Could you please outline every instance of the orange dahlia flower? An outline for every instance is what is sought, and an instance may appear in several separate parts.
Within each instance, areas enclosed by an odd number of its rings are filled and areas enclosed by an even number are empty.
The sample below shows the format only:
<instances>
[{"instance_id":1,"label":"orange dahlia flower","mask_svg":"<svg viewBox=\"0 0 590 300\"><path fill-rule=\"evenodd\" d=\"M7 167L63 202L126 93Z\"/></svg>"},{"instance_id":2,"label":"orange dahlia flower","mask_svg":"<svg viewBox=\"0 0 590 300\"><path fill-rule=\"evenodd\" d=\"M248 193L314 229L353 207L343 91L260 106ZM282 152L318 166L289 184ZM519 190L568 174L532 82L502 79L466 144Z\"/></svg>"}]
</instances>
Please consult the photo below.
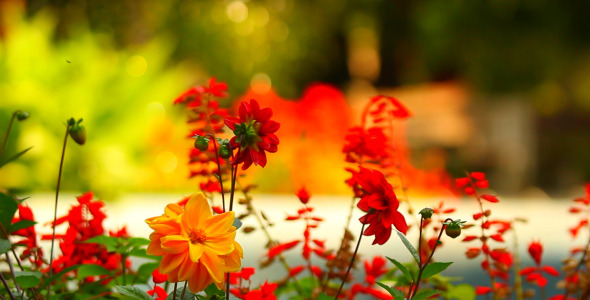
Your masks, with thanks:
<instances>
[{"instance_id":1,"label":"orange dahlia flower","mask_svg":"<svg viewBox=\"0 0 590 300\"><path fill-rule=\"evenodd\" d=\"M188 281L189 289L194 293L204 290L210 283L215 283L220 290L225 283L225 273L239 271L243 252L241 246L235 241L236 227L232 226L235 219L234 212L228 212L213 216L208 202L202 193L198 193L190 198L184 208L175 203L168 204L163 215L147 219L146 223L155 231L149 237L151 241L146 252L151 255L163 256L159 268L160 273L168 275L169 282Z\"/></svg>"}]
</instances>

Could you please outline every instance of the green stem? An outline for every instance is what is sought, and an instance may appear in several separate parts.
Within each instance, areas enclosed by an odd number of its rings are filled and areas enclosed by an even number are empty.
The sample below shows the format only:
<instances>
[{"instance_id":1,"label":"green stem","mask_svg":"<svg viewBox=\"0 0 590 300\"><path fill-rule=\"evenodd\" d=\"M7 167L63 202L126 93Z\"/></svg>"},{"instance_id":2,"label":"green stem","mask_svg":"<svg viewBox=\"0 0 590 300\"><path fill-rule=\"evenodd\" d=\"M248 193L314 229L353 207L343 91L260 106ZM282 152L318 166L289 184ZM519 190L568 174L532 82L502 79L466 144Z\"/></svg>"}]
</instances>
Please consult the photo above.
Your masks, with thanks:
<instances>
[{"instance_id":1,"label":"green stem","mask_svg":"<svg viewBox=\"0 0 590 300\"><path fill-rule=\"evenodd\" d=\"M341 292L352 267L356 258L363 234L366 225L367 224L363 223L359 237L353 256L349 265L346 273L342 281L338 291L334 299L337 300Z\"/></svg>"},{"instance_id":2,"label":"green stem","mask_svg":"<svg viewBox=\"0 0 590 300\"><path fill-rule=\"evenodd\" d=\"M239 165L236 163L232 168L232 172L233 170L231 185L230 198L229 211L233 211L233 203L235 191L235 187L238 170ZM236 162L239 159L241 149L241 145L239 145L237 153L235 158Z\"/></svg>"},{"instance_id":3,"label":"green stem","mask_svg":"<svg viewBox=\"0 0 590 300\"><path fill-rule=\"evenodd\" d=\"M223 181L222 177L220 160L217 146L217 142L215 136L212 134L207 134L207 135L212 137L216 160L217 164L218 174L218 179L220 184L222 201L222 207L224 212L226 211L225 198L224 194Z\"/></svg>"},{"instance_id":4,"label":"green stem","mask_svg":"<svg viewBox=\"0 0 590 300\"><path fill-rule=\"evenodd\" d=\"M0 162L5 149L5 148L13 123L16 116L16 110L12 115L6 132L2 145L2 146L0 149Z\"/></svg>"},{"instance_id":5,"label":"green stem","mask_svg":"<svg viewBox=\"0 0 590 300\"><path fill-rule=\"evenodd\" d=\"M68 122L65 133L65 136L62 151L59 170L57 182L55 202L54 211L53 225L51 245L50 253L49 272L49 278L51 278L53 274L53 266L52 266L54 255L54 250L56 227L57 213L59 192L61 183L61 177L62 173L66 147L67 143L70 126L69 122ZM51 281L47 287L47 298L50 299L51 285Z\"/></svg>"},{"instance_id":6,"label":"green stem","mask_svg":"<svg viewBox=\"0 0 590 300\"><path fill-rule=\"evenodd\" d=\"M414 291L410 293L411 296L407 299L412 299L416 294L418 291L422 275L425 268L431 260L433 256L441 238L443 232L446 226L444 223L443 223L437 239L430 255L425 264L421 264L420 267L419 273L414 287ZM452 219L448 218L443 222L452 221ZM420 254L419 257L421 258Z\"/></svg>"}]
</instances>

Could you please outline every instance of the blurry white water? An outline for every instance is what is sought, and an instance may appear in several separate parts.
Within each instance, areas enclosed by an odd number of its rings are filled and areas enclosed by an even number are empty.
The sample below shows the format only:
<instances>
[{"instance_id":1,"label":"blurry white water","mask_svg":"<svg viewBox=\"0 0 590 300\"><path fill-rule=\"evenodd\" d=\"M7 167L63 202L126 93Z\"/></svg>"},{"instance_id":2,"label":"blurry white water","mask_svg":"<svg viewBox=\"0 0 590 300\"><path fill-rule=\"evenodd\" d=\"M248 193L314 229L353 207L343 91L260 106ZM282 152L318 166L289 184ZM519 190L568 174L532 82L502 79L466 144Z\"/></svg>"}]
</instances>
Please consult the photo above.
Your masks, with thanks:
<instances>
[{"instance_id":1,"label":"blurry white water","mask_svg":"<svg viewBox=\"0 0 590 300\"><path fill-rule=\"evenodd\" d=\"M517 223L516 230L522 264L526 266L533 264L527 253L528 242L539 239L544 245L544 261L559 269L559 261L566 256L574 245L580 246L584 244L585 233L574 242L567 229L577 224L577 216L567 213L571 200L531 200L503 199L498 203L485 203L485 208L492 209L492 217L507 220L518 218L527 219L527 223ZM162 214L166 204L178 201L185 195L163 194L132 194L114 202L106 202L105 211L108 217L105 221L105 229L110 230L117 230L126 225L129 233L134 236L147 238L151 231L144 219ZM295 215L301 204L294 195L258 195L253 198L256 210L262 210L275 225L270 228L270 233L274 239L284 242L302 238L305 225L302 221L283 221L287 214ZM314 214L326 220L312 233L312 238L325 240L327 248L333 249L338 247L349 210L351 198L346 196L312 196L309 205L315 208ZM468 247L479 247L479 241L461 242L462 237L452 239L443 235L444 246L436 252L434 259L438 261L455 261L443 274L449 276L469 277L473 272L484 273L478 268L482 258L468 260L464 254ZM373 237L363 237L360 250L363 259L379 255L392 257L400 261L411 261L411 256L394 233L386 245L371 245ZM262 231L258 229L249 234L239 231L236 239L244 248L244 266L256 266L265 253L264 246L267 241ZM51 220L53 215L54 195L43 194L32 196L27 202L32 208L38 222L36 231L49 234L51 228L42 225ZM445 208L454 207L458 210L448 216L455 219L459 218L475 224L471 215L479 211L479 205L472 199L459 200L446 200ZM262 282L268 278L278 278L286 275L286 271L278 264L267 271L257 270L253 283ZM65 215L75 201L75 194L61 194L57 216ZM442 199L416 199L411 203L417 212L423 207L436 207ZM301 245L287 252L287 258L292 265L301 263ZM358 219L363 213L355 208L350 228L357 238L361 227ZM491 244L514 249L514 233L509 233L505 235L506 243L493 242ZM481 229L477 226L463 231L462 235L477 235ZM418 232L413 228L408 233L408 238L411 242L418 240ZM252 216L243 220L244 226L258 227ZM238 215L244 209L235 203L234 208ZM408 204L401 203L400 211L405 212ZM406 215L409 224L414 220ZM65 231L65 224L57 231ZM320 260L314 256L313 260Z\"/></svg>"}]
</instances>

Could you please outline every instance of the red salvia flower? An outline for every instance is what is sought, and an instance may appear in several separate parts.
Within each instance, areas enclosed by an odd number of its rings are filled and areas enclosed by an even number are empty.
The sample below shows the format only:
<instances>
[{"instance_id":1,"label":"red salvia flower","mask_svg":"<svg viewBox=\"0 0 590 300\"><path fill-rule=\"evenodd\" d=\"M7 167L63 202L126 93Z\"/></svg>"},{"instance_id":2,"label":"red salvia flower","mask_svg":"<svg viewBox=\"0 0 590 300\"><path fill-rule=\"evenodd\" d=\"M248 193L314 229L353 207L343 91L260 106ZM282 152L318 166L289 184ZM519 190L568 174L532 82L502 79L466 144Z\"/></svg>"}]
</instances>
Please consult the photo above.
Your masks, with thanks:
<instances>
[{"instance_id":1,"label":"red salvia flower","mask_svg":"<svg viewBox=\"0 0 590 300\"><path fill-rule=\"evenodd\" d=\"M543 250L543 248L542 244L538 241L534 241L530 243L528 250L529 253L537 265L540 265L541 263L541 258Z\"/></svg>"},{"instance_id":2,"label":"red salvia flower","mask_svg":"<svg viewBox=\"0 0 590 300\"><path fill-rule=\"evenodd\" d=\"M378 171L360 167L359 173L354 174L354 181L363 188L363 194L357 206L367 214L360 218L361 223L370 225L362 235L375 235L375 239L373 243L382 245L389 239L392 230L391 225L395 226L399 231L405 234L408 228L408 226L403 215L398 211L399 205L399 201L396 196L390 183L387 182L383 174Z\"/></svg>"},{"instance_id":3,"label":"red salvia flower","mask_svg":"<svg viewBox=\"0 0 590 300\"><path fill-rule=\"evenodd\" d=\"M154 283L158 284L161 283L166 282L168 278L168 276L167 274L163 274L159 272L158 268L156 268L152 273L152 275Z\"/></svg>"},{"instance_id":4,"label":"red salvia flower","mask_svg":"<svg viewBox=\"0 0 590 300\"><path fill-rule=\"evenodd\" d=\"M309 192L304 188L306 187L302 187L297 193L296 195L303 204L307 204L311 196Z\"/></svg>"},{"instance_id":5,"label":"red salvia flower","mask_svg":"<svg viewBox=\"0 0 590 300\"><path fill-rule=\"evenodd\" d=\"M166 292L163 288L159 286L155 286L153 290L151 290L147 291L148 295L153 296L154 296L154 292L157 296L158 297L154 299L157 300L165 300L167 297L168 296Z\"/></svg>"},{"instance_id":6,"label":"red salvia flower","mask_svg":"<svg viewBox=\"0 0 590 300\"><path fill-rule=\"evenodd\" d=\"M273 113L270 108L261 109L257 101L251 98L250 103L244 101L240 103L239 112L239 118L233 117L229 117L225 119L225 124L233 131L235 135L229 142L234 149L239 147L239 156L231 163L236 164L243 163L242 168L244 170L250 167L252 163L263 167L267 164L266 152L272 153L276 152L278 148L279 140L275 133L280 127L279 123L270 119Z\"/></svg>"}]
</instances>

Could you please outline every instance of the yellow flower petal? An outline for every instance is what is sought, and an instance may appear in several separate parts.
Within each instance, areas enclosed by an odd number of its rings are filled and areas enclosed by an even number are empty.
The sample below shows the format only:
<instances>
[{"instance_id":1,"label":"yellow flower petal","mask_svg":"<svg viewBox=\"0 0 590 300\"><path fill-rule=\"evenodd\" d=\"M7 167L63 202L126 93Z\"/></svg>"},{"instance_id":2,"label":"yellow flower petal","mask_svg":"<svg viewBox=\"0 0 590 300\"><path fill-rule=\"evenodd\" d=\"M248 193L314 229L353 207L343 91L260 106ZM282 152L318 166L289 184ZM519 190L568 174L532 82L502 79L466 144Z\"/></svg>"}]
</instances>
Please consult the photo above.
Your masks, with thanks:
<instances>
[{"instance_id":1,"label":"yellow flower petal","mask_svg":"<svg viewBox=\"0 0 590 300\"><path fill-rule=\"evenodd\" d=\"M184 252L179 254L172 254L164 255L160 263L160 269L161 273L171 275L169 274L175 273L177 272L177 268L183 263L187 256Z\"/></svg>"},{"instance_id":2,"label":"yellow flower petal","mask_svg":"<svg viewBox=\"0 0 590 300\"><path fill-rule=\"evenodd\" d=\"M205 289L213 280L209 274L207 270L201 263L197 263L196 266L197 264L196 270L193 277L189 279L188 278L189 289L194 292L201 291Z\"/></svg>"},{"instance_id":3,"label":"yellow flower petal","mask_svg":"<svg viewBox=\"0 0 590 300\"><path fill-rule=\"evenodd\" d=\"M223 270L224 262L219 256L213 253L212 254L208 248L206 248L202 256L201 255L200 263L204 265L211 276L214 282L220 282L223 280L224 274Z\"/></svg>"},{"instance_id":4,"label":"yellow flower petal","mask_svg":"<svg viewBox=\"0 0 590 300\"><path fill-rule=\"evenodd\" d=\"M233 230L235 231L235 227L233 227L233 223L235 219L234 211L228 212L216 215L204 221L203 226L206 230L208 236L218 234L222 234L228 231Z\"/></svg>"},{"instance_id":5,"label":"yellow flower petal","mask_svg":"<svg viewBox=\"0 0 590 300\"><path fill-rule=\"evenodd\" d=\"M205 197L202 193L198 193L189 199L185 207L185 210L181 218L182 228L183 231L189 231L197 229L207 219L211 218L212 214L210 206Z\"/></svg>"},{"instance_id":6,"label":"yellow flower petal","mask_svg":"<svg viewBox=\"0 0 590 300\"><path fill-rule=\"evenodd\" d=\"M191 261L194 262L198 262L201 257L203 253L205 248L203 244L197 243L193 244L191 243L189 247L189 252Z\"/></svg>"}]
</instances>

